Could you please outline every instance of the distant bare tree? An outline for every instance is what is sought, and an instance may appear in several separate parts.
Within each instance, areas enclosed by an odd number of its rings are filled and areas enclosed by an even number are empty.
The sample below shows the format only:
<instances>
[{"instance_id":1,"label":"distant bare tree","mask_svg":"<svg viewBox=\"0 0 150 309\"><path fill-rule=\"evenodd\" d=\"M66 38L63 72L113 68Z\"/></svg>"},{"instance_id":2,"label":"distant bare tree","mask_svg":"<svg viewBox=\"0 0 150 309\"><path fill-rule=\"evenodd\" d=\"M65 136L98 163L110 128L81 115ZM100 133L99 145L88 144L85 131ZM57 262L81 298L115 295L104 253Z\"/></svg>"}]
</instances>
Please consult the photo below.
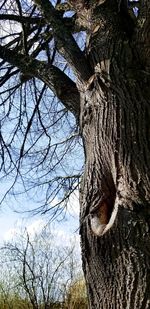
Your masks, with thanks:
<instances>
[{"instance_id":1,"label":"distant bare tree","mask_svg":"<svg viewBox=\"0 0 150 309\"><path fill-rule=\"evenodd\" d=\"M57 303L60 304L64 302L70 285L76 280L79 275L81 276L81 266L79 261L79 257L75 257L75 246L73 245L63 248L55 244L56 240L50 231L48 226L42 233L34 236L34 238L29 236L29 234L26 230L17 237L16 240L6 244L1 250L3 253L3 257L0 261L1 266L5 258L5 264L3 264L3 273L0 275L4 282L2 285L5 294L6 303L9 299L9 294L7 298L6 286L5 282L6 280L9 287L10 293L12 296L16 293L23 299L30 303L33 309L50 309L52 305ZM5 277L5 272L8 273L7 280Z\"/></svg>"}]
</instances>

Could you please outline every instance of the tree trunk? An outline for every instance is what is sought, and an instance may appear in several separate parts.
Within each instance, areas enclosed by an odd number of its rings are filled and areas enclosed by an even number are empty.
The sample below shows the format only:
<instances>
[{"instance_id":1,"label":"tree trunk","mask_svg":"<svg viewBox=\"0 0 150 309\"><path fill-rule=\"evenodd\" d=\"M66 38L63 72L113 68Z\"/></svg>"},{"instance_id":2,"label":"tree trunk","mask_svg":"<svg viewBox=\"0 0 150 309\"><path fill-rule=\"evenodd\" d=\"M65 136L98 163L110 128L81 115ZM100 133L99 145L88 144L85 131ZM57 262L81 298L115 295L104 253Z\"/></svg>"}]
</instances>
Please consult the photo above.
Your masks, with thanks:
<instances>
[{"instance_id":1,"label":"tree trunk","mask_svg":"<svg viewBox=\"0 0 150 309\"><path fill-rule=\"evenodd\" d=\"M80 226L83 266L87 286L90 308L113 309L150 309L150 237L149 233L150 225L150 170L149 166L150 158L150 111L148 101L149 92L148 85L148 75L144 66L146 61L144 57L143 64L135 52L135 48L131 44L131 40L128 36L128 30L123 30L122 19L111 12L111 21L107 10L106 14L105 7L93 15L95 19L105 20L94 33L89 36L88 53L94 73L86 85L79 85L81 100L80 122L85 152L85 170L82 182L80 196L81 209Z\"/></svg>"}]
</instances>

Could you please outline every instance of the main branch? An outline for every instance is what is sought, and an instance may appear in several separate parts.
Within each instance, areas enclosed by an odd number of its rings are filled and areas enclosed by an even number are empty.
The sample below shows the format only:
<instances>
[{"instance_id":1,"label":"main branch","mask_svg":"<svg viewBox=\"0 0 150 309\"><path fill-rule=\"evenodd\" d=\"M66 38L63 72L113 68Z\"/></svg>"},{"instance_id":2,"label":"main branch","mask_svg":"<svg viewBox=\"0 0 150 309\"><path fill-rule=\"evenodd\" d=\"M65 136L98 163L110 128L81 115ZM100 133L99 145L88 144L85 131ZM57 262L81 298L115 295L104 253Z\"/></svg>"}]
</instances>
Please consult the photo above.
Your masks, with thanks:
<instances>
[{"instance_id":1,"label":"main branch","mask_svg":"<svg viewBox=\"0 0 150 309\"><path fill-rule=\"evenodd\" d=\"M75 84L67 75L58 68L52 65L47 64L46 62L40 61L29 56L25 56L15 52L5 47L0 45L0 58L14 66L18 68L23 74L38 78L46 84L61 101L67 109L71 111L77 118L79 115L79 106L80 108L79 99L79 94Z\"/></svg>"}]
</instances>

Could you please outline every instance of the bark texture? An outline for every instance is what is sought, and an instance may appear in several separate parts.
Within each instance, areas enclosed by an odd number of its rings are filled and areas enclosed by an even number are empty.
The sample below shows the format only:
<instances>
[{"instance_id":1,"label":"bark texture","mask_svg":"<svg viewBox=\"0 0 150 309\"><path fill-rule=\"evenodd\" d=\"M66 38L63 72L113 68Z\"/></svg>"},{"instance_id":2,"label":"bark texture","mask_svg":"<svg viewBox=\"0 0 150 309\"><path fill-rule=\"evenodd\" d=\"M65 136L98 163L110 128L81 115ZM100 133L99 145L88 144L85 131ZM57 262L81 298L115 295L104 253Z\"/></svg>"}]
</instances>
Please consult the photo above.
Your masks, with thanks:
<instances>
[{"instance_id":1,"label":"bark texture","mask_svg":"<svg viewBox=\"0 0 150 309\"><path fill-rule=\"evenodd\" d=\"M116 14L116 8L107 2L100 6L91 16L93 31L89 37L87 50L94 73L86 84L80 85L81 101L81 112L80 121L85 150L85 172L83 177L80 196L81 206L81 232L83 267L87 283L89 299L89 308L94 309L125 308L136 309L150 309L150 182L150 121L149 94L148 51L142 46L141 54L135 46L139 44L139 38L132 24L132 20L120 11L120 14ZM141 29L143 37L147 37L147 30ZM131 20L129 30L127 25Z\"/></svg>"}]
</instances>

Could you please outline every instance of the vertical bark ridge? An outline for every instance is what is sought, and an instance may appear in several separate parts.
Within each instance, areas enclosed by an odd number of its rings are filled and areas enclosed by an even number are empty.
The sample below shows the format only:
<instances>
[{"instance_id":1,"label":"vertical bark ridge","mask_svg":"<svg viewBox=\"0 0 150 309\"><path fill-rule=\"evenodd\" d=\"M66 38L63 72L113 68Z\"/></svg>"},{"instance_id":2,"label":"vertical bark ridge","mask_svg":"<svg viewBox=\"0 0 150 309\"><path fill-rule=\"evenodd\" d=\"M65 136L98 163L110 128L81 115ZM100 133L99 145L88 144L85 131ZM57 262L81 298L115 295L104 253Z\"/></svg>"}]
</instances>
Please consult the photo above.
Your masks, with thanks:
<instances>
[{"instance_id":1,"label":"vertical bark ridge","mask_svg":"<svg viewBox=\"0 0 150 309\"><path fill-rule=\"evenodd\" d=\"M141 194L141 190L138 195L142 196L145 199L148 194L149 190L147 179L149 162L150 156L149 148L150 142L149 144L150 136L146 133L149 132L149 121L150 117L149 113L147 109L148 103L144 96L145 96L144 91L141 91L140 86L134 75L134 79L128 81L125 75L121 76L121 72L118 72L117 66L115 65L113 70L112 68L114 84L118 85L121 80L122 84L121 96L116 97L119 102L120 110L121 114L120 133L120 154L119 158L122 171L123 175L125 172L125 177L123 176L122 178L126 179L126 186L128 187L133 186L136 194L139 189L139 183L141 187L147 186L145 190L148 193L143 196ZM127 137L130 136L130 138Z\"/></svg>"}]
</instances>

